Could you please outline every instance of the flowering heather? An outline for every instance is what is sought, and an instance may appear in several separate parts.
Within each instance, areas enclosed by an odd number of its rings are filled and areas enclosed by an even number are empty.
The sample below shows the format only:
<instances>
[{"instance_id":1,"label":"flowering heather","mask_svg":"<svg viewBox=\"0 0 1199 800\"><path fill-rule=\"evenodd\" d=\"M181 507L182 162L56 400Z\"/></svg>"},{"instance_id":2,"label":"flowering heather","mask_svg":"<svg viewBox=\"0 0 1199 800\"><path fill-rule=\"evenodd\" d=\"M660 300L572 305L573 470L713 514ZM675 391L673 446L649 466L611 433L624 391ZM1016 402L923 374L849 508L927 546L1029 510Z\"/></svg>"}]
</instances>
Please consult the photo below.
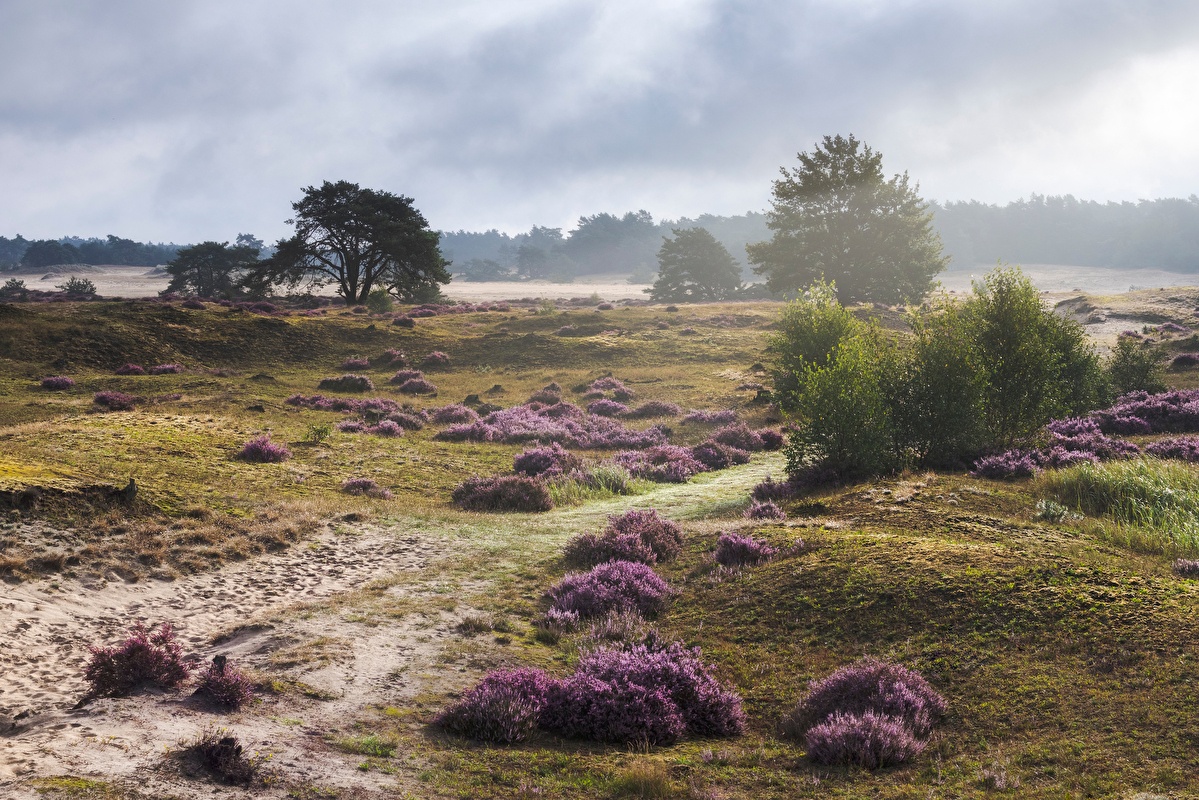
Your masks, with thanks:
<instances>
[{"instance_id":1,"label":"flowering heather","mask_svg":"<svg viewBox=\"0 0 1199 800\"><path fill-rule=\"evenodd\" d=\"M659 516L656 509L634 509L609 517L604 535L636 535L647 545L654 554L657 561L663 562L671 560L681 552L683 540L682 531L679 525L673 521Z\"/></svg>"},{"instance_id":2,"label":"flowering heather","mask_svg":"<svg viewBox=\"0 0 1199 800\"><path fill-rule=\"evenodd\" d=\"M1199 560L1181 559L1177 559L1173 564L1173 572L1180 577L1191 578L1199 578Z\"/></svg>"},{"instance_id":3,"label":"flowering heather","mask_svg":"<svg viewBox=\"0 0 1199 800\"><path fill-rule=\"evenodd\" d=\"M347 419L339 422L335 425L335 429L339 432L352 434L357 433L361 433L365 431L367 426L360 420L354 419Z\"/></svg>"},{"instance_id":4,"label":"flowering heather","mask_svg":"<svg viewBox=\"0 0 1199 800\"><path fill-rule=\"evenodd\" d=\"M614 456L614 462L628 470L635 477L662 483L681 483L698 473L708 471L708 467L696 459L689 448L673 445L660 445L641 450L624 450Z\"/></svg>"},{"instance_id":5,"label":"flowering heather","mask_svg":"<svg viewBox=\"0 0 1199 800\"><path fill-rule=\"evenodd\" d=\"M1199 462L1199 436L1182 436L1150 443L1145 448L1145 453L1161 459L1173 459L1191 462Z\"/></svg>"},{"instance_id":6,"label":"flowering heather","mask_svg":"<svg viewBox=\"0 0 1199 800\"><path fill-rule=\"evenodd\" d=\"M731 409L715 410L696 410L694 409L682 418L681 422L685 423L708 424L718 424L722 425L737 422L737 416L735 411Z\"/></svg>"},{"instance_id":7,"label":"flowering heather","mask_svg":"<svg viewBox=\"0 0 1199 800\"><path fill-rule=\"evenodd\" d=\"M752 500L750 505L746 510L744 514L745 518L752 520L786 520L786 513L776 504L770 501L761 502L756 500Z\"/></svg>"},{"instance_id":8,"label":"flowering heather","mask_svg":"<svg viewBox=\"0 0 1199 800\"><path fill-rule=\"evenodd\" d=\"M263 435L246 442L238 453L236 458L253 463L277 463L287 460L291 455L290 450L284 445L272 443L269 435Z\"/></svg>"},{"instance_id":9,"label":"flowering heather","mask_svg":"<svg viewBox=\"0 0 1199 800\"><path fill-rule=\"evenodd\" d=\"M206 308L206 305L201 301L194 299L187 299L181 303L181 307L194 310L202 310Z\"/></svg>"},{"instance_id":10,"label":"flowering heather","mask_svg":"<svg viewBox=\"0 0 1199 800\"><path fill-rule=\"evenodd\" d=\"M175 374L183 373L183 369L182 365L176 364L162 364L153 366L148 369L148 374L152 375Z\"/></svg>"},{"instance_id":11,"label":"flowering heather","mask_svg":"<svg viewBox=\"0 0 1199 800\"><path fill-rule=\"evenodd\" d=\"M1185 333L1189 332L1189 329L1176 323L1170 322L1165 322L1156 327L1158 331L1170 333Z\"/></svg>"},{"instance_id":12,"label":"flowering heather","mask_svg":"<svg viewBox=\"0 0 1199 800\"><path fill-rule=\"evenodd\" d=\"M587 412L594 415L609 417L614 417L626 414L629 410L627 406L618 402L604 398L591 402L587 407Z\"/></svg>"},{"instance_id":13,"label":"flowering heather","mask_svg":"<svg viewBox=\"0 0 1199 800\"><path fill-rule=\"evenodd\" d=\"M901 764L919 755L926 747L926 740L916 736L897 718L871 711L858 714L835 713L826 720L809 729L805 735L805 743L808 757L817 763L825 765L850 765L875 769Z\"/></svg>"},{"instance_id":14,"label":"flowering heather","mask_svg":"<svg viewBox=\"0 0 1199 800\"><path fill-rule=\"evenodd\" d=\"M742 423L721 427L708 438L714 442L749 452L757 452L764 449L764 443L762 437Z\"/></svg>"},{"instance_id":15,"label":"flowering heather","mask_svg":"<svg viewBox=\"0 0 1199 800\"><path fill-rule=\"evenodd\" d=\"M1169 391L1151 395L1143 391L1134 392L1124 395L1110 408L1096 412L1091 415L1104 433L1132 432L1137 433L1199 433L1199 389ZM1148 428L1144 430L1126 431L1119 428L1129 426L1134 418Z\"/></svg>"},{"instance_id":16,"label":"flowering heather","mask_svg":"<svg viewBox=\"0 0 1199 800\"><path fill-rule=\"evenodd\" d=\"M945 713L947 705L943 697L932 688L920 674L899 664L867 658L837 670L828 676L810 684L808 694L797 706L784 725L791 734L796 735L828 719L837 713L850 714L879 713L898 719L916 736L927 737L935 724Z\"/></svg>"},{"instance_id":17,"label":"flowering heather","mask_svg":"<svg viewBox=\"0 0 1199 800\"><path fill-rule=\"evenodd\" d=\"M463 510L489 512L542 512L552 510L553 504L547 485L542 480L524 475L486 477L470 477L453 491L452 502Z\"/></svg>"},{"instance_id":18,"label":"flowering heather","mask_svg":"<svg viewBox=\"0 0 1199 800\"><path fill-rule=\"evenodd\" d=\"M479 415L473 409L461 404L452 404L432 410L432 421L437 424L451 424L472 423L478 421Z\"/></svg>"},{"instance_id":19,"label":"flowering heather","mask_svg":"<svg viewBox=\"0 0 1199 800\"><path fill-rule=\"evenodd\" d=\"M366 433L381 437L390 438L401 437L404 433L404 429L401 425L394 421L389 419L385 419L366 429Z\"/></svg>"},{"instance_id":20,"label":"flowering heather","mask_svg":"<svg viewBox=\"0 0 1199 800\"><path fill-rule=\"evenodd\" d=\"M650 688L631 682L607 682L583 673L578 673L550 684L541 718L544 727L563 736L594 741L644 745L666 745L674 743L686 731L686 724L679 708L662 688Z\"/></svg>"},{"instance_id":21,"label":"flowering heather","mask_svg":"<svg viewBox=\"0 0 1199 800\"><path fill-rule=\"evenodd\" d=\"M559 401L546 406L538 410L538 414L541 416L554 419L561 418L569 418L579 420L583 418L583 410L576 405L563 401Z\"/></svg>"},{"instance_id":22,"label":"flowering heather","mask_svg":"<svg viewBox=\"0 0 1199 800\"><path fill-rule=\"evenodd\" d=\"M88 697L123 697L144 686L153 686L165 689L175 689L187 680L190 670L170 625L166 622L153 632L139 621L125 640L116 646L104 648L90 647L91 656L85 668L84 677L89 686Z\"/></svg>"},{"instance_id":23,"label":"flowering heather","mask_svg":"<svg viewBox=\"0 0 1199 800\"><path fill-rule=\"evenodd\" d=\"M770 428L764 428L756 432L763 444L763 450L768 451L776 451L781 449L785 443L785 438L783 432Z\"/></svg>"},{"instance_id":24,"label":"flowering heather","mask_svg":"<svg viewBox=\"0 0 1199 800\"><path fill-rule=\"evenodd\" d=\"M439 316L437 312L431 309L423 308L417 308L408 312L408 316L413 319L433 317Z\"/></svg>"},{"instance_id":25,"label":"flowering heather","mask_svg":"<svg viewBox=\"0 0 1199 800\"><path fill-rule=\"evenodd\" d=\"M514 471L533 477L541 476L550 477L561 475L582 467L582 460L563 448L559 443L555 442L547 446L532 448L524 451L514 459Z\"/></svg>"},{"instance_id":26,"label":"flowering heather","mask_svg":"<svg viewBox=\"0 0 1199 800\"><path fill-rule=\"evenodd\" d=\"M207 697L216 704L225 708L234 709L240 708L253 698L252 683L246 674L237 668L227 663L222 657L217 657L202 674L196 692Z\"/></svg>"},{"instance_id":27,"label":"flowering heather","mask_svg":"<svg viewBox=\"0 0 1199 800\"><path fill-rule=\"evenodd\" d=\"M440 712L433 723L452 733L478 741L507 744L522 741L536 730L545 701L550 681L541 670L522 668L508 671L502 670L492 671L458 701Z\"/></svg>"},{"instance_id":28,"label":"flowering heather","mask_svg":"<svg viewBox=\"0 0 1199 800\"><path fill-rule=\"evenodd\" d=\"M441 441L465 441L516 444L539 442L545 444L556 442L566 447L578 449L606 449L651 447L665 442L666 434L657 425L641 431L628 429L615 420L599 417L590 417L580 420L564 417L550 418L544 413L554 406L538 411L526 406L517 406L491 412L475 423L449 426L438 433L434 438Z\"/></svg>"},{"instance_id":29,"label":"flowering heather","mask_svg":"<svg viewBox=\"0 0 1199 800\"><path fill-rule=\"evenodd\" d=\"M1083 463L1097 463L1101 460L1098 455L1093 452L1084 450L1070 450L1058 445L1033 454L1038 465L1043 468L1059 469Z\"/></svg>"},{"instance_id":30,"label":"flowering heather","mask_svg":"<svg viewBox=\"0 0 1199 800\"><path fill-rule=\"evenodd\" d=\"M605 302L606 303L601 303L596 306L596 311L604 311L613 310L614 308L613 304Z\"/></svg>"},{"instance_id":31,"label":"flowering heather","mask_svg":"<svg viewBox=\"0 0 1199 800\"><path fill-rule=\"evenodd\" d=\"M372 367L377 369L396 368L401 368L407 365L408 361L406 355L400 350L393 348L389 348L382 353L370 359L369 364Z\"/></svg>"},{"instance_id":32,"label":"flowering heather","mask_svg":"<svg viewBox=\"0 0 1199 800\"><path fill-rule=\"evenodd\" d=\"M40 384L43 389L54 391L61 391L71 389L77 384L72 378L65 376L51 376L42 379Z\"/></svg>"},{"instance_id":33,"label":"flowering heather","mask_svg":"<svg viewBox=\"0 0 1199 800\"><path fill-rule=\"evenodd\" d=\"M659 400L651 400L625 412L624 416L631 419L644 419L662 417L675 417L682 413L682 409L676 404Z\"/></svg>"},{"instance_id":34,"label":"flowering heather","mask_svg":"<svg viewBox=\"0 0 1199 800\"><path fill-rule=\"evenodd\" d=\"M621 381L613 377L602 377L592 381L587 387L587 391L597 391L601 392L618 391L628 391L627 386Z\"/></svg>"},{"instance_id":35,"label":"flowering heather","mask_svg":"<svg viewBox=\"0 0 1199 800\"><path fill-rule=\"evenodd\" d=\"M137 364L127 363L115 369L115 374L124 376L135 375L145 375L146 373L145 369Z\"/></svg>"},{"instance_id":36,"label":"flowering heather","mask_svg":"<svg viewBox=\"0 0 1199 800\"><path fill-rule=\"evenodd\" d=\"M410 315L400 315L393 320L392 325L407 328L415 328L415 321Z\"/></svg>"},{"instance_id":37,"label":"flowering heather","mask_svg":"<svg viewBox=\"0 0 1199 800\"><path fill-rule=\"evenodd\" d=\"M449 366L450 362L450 358L446 353L439 351L433 351L424 357L420 364L426 368L440 368Z\"/></svg>"},{"instance_id":38,"label":"flowering heather","mask_svg":"<svg viewBox=\"0 0 1199 800\"><path fill-rule=\"evenodd\" d=\"M269 302L262 301L246 304L239 304L239 306L243 306L252 312L266 314L273 314L279 311L277 306Z\"/></svg>"},{"instance_id":39,"label":"flowering heather","mask_svg":"<svg viewBox=\"0 0 1199 800\"><path fill-rule=\"evenodd\" d=\"M138 402L138 398L118 391L102 391L94 394L94 403L103 408L110 411L119 411L132 410Z\"/></svg>"},{"instance_id":40,"label":"flowering heather","mask_svg":"<svg viewBox=\"0 0 1199 800\"><path fill-rule=\"evenodd\" d=\"M362 370L369 369L372 365L368 359L360 357L351 357L346 359L341 363L340 368L344 370Z\"/></svg>"},{"instance_id":41,"label":"flowering heather","mask_svg":"<svg viewBox=\"0 0 1199 800\"><path fill-rule=\"evenodd\" d=\"M710 470L720 470L735 465L747 463L750 458L750 454L744 450L710 441L706 441L691 448L692 456Z\"/></svg>"},{"instance_id":42,"label":"flowering heather","mask_svg":"<svg viewBox=\"0 0 1199 800\"><path fill-rule=\"evenodd\" d=\"M398 391L405 394L434 394L438 391L436 385L423 378L414 378L404 382L398 386Z\"/></svg>"},{"instance_id":43,"label":"flowering heather","mask_svg":"<svg viewBox=\"0 0 1199 800\"><path fill-rule=\"evenodd\" d=\"M414 369L400 369L389 379L389 383L397 385L402 384L410 380L417 379L424 379L424 372Z\"/></svg>"},{"instance_id":44,"label":"flowering heather","mask_svg":"<svg viewBox=\"0 0 1199 800\"><path fill-rule=\"evenodd\" d=\"M358 496L368 496L380 499L391 499L392 495L390 490L379 486L375 480L365 477L348 479L341 484L341 491L348 494Z\"/></svg>"},{"instance_id":45,"label":"flowering heather","mask_svg":"<svg viewBox=\"0 0 1199 800\"><path fill-rule=\"evenodd\" d=\"M793 498L797 492L797 487L789 481L776 482L768 475L765 480L756 485L751 493L752 500L760 502L774 502L783 501Z\"/></svg>"},{"instance_id":46,"label":"flowering heather","mask_svg":"<svg viewBox=\"0 0 1199 800\"><path fill-rule=\"evenodd\" d=\"M369 377L355 374L345 374L340 376L322 379L319 383L317 388L323 390L358 393L370 391L374 389L373 383Z\"/></svg>"},{"instance_id":47,"label":"flowering heather","mask_svg":"<svg viewBox=\"0 0 1199 800\"><path fill-rule=\"evenodd\" d=\"M577 612L581 619L595 618L611 612L634 611L651 618L664 610L672 594L670 586L647 565L628 561L611 561L599 565L584 573L570 573L546 592L554 609Z\"/></svg>"},{"instance_id":48,"label":"flowering heather","mask_svg":"<svg viewBox=\"0 0 1199 800\"><path fill-rule=\"evenodd\" d=\"M1127 330L1120 332L1119 337L1125 337L1139 339L1144 339L1143 335L1139 332L1132 330Z\"/></svg>"},{"instance_id":49,"label":"flowering heather","mask_svg":"<svg viewBox=\"0 0 1199 800\"><path fill-rule=\"evenodd\" d=\"M720 564L727 567L753 566L773 559L777 555L778 550L765 541L734 533L722 533L718 539L715 554L715 560Z\"/></svg>"},{"instance_id":50,"label":"flowering heather","mask_svg":"<svg viewBox=\"0 0 1199 800\"><path fill-rule=\"evenodd\" d=\"M979 477L995 479L1008 479L1034 476L1040 469L1032 452L1015 449L1007 451L1001 454L983 457L977 460L970 474Z\"/></svg>"},{"instance_id":51,"label":"flowering heather","mask_svg":"<svg viewBox=\"0 0 1199 800\"><path fill-rule=\"evenodd\" d=\"M657 557L641 537L635 534L603 534L585 533L573 538L564 548L563 555L567 563L582 567L589 567L610 561L625 561L646 564L656 563Z\"/></svg>"}]
</instances>

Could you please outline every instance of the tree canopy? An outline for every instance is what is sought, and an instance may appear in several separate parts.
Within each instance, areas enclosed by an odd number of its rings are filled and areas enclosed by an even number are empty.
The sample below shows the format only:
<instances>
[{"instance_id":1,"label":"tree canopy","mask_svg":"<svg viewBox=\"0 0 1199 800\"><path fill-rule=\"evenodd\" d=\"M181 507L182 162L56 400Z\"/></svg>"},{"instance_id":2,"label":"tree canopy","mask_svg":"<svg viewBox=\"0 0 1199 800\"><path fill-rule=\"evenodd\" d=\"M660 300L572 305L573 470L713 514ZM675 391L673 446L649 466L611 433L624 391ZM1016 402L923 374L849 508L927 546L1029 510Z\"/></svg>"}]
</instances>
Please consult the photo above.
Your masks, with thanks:
<instances>
[{"instance_id":1,"label":"tree canopy","mask_svg":"<svg viewBox=\"0 0 1199 800\"><path fill-rule=\"evenodd\" d=\"M766 222L773 235L772 240L747 246L747 253L756 273L765 275L771 292L797 292L821 278L834 283L842 302L868 301L895 302L923 297L931 287L933 277L946 266L940 241L932 227L932 215L905 173L885 180L881 165L882 155L852 137L826 136L811 153L799 153L800 167L781 170L782 178L774 182L772 207Z\"/></svg>"},{"instance_id":2,"label":"tree canopy","mask_svg":"<svg viewBox=\"0 0 1199 800\"><path fill-rule=\"evenodd\" d=\"M658 252L659 274L650 292L652 299L658 302L704 302L730 299L741 286L741 271L739 265L725 247L703 227L687 229L672 229L674 237L665 239Z\"/></svg>"},{"instance_id":3,"label":"tree canopy","mask_svg":"<svg viewBox=\"0 0 1199 800\"><path fill-rule=\"evenodd\" d=\"M438 286L451 280L439 247L439 235L413 205L412 198L360 187L347 181L325 182L319 187L306 187L300 200L292 205L295 217L287 222L295 226L294 236L279 241L274 254L251 268L241 283L253 291L262 291L273 285L317 287L332 283L348 305L362 303L374 288L384 288L401 299L423 299L437 294Z\"/></svg>"},{"instance_id":4,"label":"tree canopy","mask_svg":"<svg viewBox=\"0 0 1199 800\"><path fill-rule=\"evenodd\" d=\"M181 249L173 260L166 265L166 270L172 277L165 292L191 293L203 297L228 297L235 293L238 279L258 261L260 250L257 246L242 244L231 246L227 243L209 241Z\"/></svg>"}]
</instances>

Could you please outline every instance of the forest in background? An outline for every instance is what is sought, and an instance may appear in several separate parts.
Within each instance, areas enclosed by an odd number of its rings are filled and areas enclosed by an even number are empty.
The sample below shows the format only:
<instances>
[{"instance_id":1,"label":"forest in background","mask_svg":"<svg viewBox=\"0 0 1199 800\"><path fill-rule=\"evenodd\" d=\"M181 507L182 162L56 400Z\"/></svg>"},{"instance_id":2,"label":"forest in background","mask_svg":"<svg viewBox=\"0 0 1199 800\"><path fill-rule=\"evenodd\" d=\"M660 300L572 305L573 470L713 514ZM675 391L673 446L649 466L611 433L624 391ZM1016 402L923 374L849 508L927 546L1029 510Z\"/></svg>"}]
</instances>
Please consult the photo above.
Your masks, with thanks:
<instances>
[{"instance_id":1,"label":"forest in background","mask_svg":"<svg viewBox=\"0 0 1199 800\"><path fill-rule=\"evenodd\" d=\"M1003 205L972 201L930 202L934 222L953 265L966 267L999 262L1051 264L1119 268L1155 268L1184 272L1199 272L1199 196L1116 203L1079 200L1071 196L1033 196ZM657 250L674 229L704 227L741 263L746 281L757 278L746 265L745 245L771 238L765 213L724 216L705 214L698 217L655 221L647 210L620 214L602 213L581 217L571 231L534 225L528 232L513 235L493 229L479 232L461 230L442 233L441 246L454 274L466 280L520 280L536 278L567 281L581 275L628 275L631 282L648 283L657 275ZM0 236L0 270L35 269L62 263L156 266L171 260L183 245L142 243L114 236L86 239L72 236L37 242Z\"/></svg>"}]
</instances>

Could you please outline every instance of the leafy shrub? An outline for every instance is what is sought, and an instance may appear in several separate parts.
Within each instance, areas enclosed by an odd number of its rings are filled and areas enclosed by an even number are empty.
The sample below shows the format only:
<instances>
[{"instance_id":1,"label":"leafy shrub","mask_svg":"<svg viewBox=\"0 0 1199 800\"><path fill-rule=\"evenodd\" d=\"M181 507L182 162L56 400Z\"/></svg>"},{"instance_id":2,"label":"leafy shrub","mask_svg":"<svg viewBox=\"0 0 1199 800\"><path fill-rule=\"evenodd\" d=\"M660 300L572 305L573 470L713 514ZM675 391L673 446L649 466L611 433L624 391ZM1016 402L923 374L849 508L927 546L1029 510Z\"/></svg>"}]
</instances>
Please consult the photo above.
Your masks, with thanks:
<instances>
[{"instance_id":1,"label":"leafy shrub","mask_svg":"<svg viewBox=\"0 0 1199 800\"><path fill-rule=\"evenodd\" d=\"M347 370L362 370L371 368L372 364L368 359L360 357L351 357L346 359L340 364L340 369Z\"/></svg>"},{"instance_id":2,"label":"leafy shrub","mask_svg":"<svg viewBox=\"0 0 1199 800\"><path fill-rule=\"evenodd\" d=\"M61 391L71 389L77 384L72 378L65 376L51 376L42 379L40 383L42 388L51 391Z\"/></svg>"},{"instance_id":3,"label":"leafy shrub","mask_svg":"<svg viewBox=\"0 0 1199 800\"><path fill-rule=\"evenodd\" d=\"M291 452L285 445L273 443L268 433L252 439L244 444L236 456L241 460L253 463L276 463L284 461L291 457Z\"/></svg>"},{"instance_id":4,"label":"leafy shrub","mask_svg":"<svg viewBox=\"0 0 1199 800\"><path fill-rule=\"evenodd\" d=\"M753 566L773 559L779 551L766 541L735 533L722 533L718 539L715 554L715 560L720 564L727 567Z\"/></svg>"},{"instance_id":5,"label":"leafy shrub","mask_svg":"<svg viewBox=\"0 0 1199 800\"><path fill-rule=\"evenodd\" d=\"M379 486L375 480L369 478L361 477L348 479L341 484L341 491L348 494L359 496L368 496L380 499L391 499L392 493L387 489Z\"/></svg>"},{"instance_id":6,"label":"leafy shrub","mask_svg":"<svg viewBox=\"0 0 1199 800\"><path fill-rule=\"evenodd\" d=\"M689 448L673 445L659 445L642 450L628 450L617 453L614 457L614 462L628 470L633 476L657 482L672 483L684 483L692 476L709 469L695 457Z\"/></svg>"},{"instance_id":7,"label":"leafy shrub","mask_svg":"<svg viewBox=\"0 0 1199 800\"><path fill-rule=\"evenodd\" d=\"M196 692L205 696L217 705L232 709L240 708L253 698L252 682L241 670L227 663L223 656L217 656L201 676Z\"/></svg>"},{"instance_id":8,"label":"leafy shrub","mask_svg":"<svg viewBox=\"0 0 1199 800\"><path fill-rule=\"evenodd\" d=\"M456 488L452 495L452 501L458 507L468 511L501 512L542 512L552 510L553 504L547 485L542 480L524 475L485 477L474 476L468 479Z\"/></svg>"},{"instance_id":9,"label":"leafy shrub","mask_svg":"<svg viewBox=\"0 0 1199 800\"><path fill-rule=\"evenodd\" d=\"M386 289L382 288L378 288L369 292L364 302L369 311L375 314L385 314L392 311L394 306L392 298Z\"/></svg>"},{"instance_id":10,"label":"leafy shrub","mask_svg":"<svg viewBox=\"0 0 1199 800\"><path fill-rule=\"evenodd\" d=\"M533 477L541 476L548 477L560 475L581 468L582 460L563 448L560 444L555 442L545 447L539 447L526 450L514 458L514 471Z\"/></svg>"},{"instance_id":11,"label":"leafy shrub","mask_svg":"<svg viewBox=\"0 0 1199 800\"><path fill-rule=\"evenodd\" d=\"M108 390L95 393L94 398L95 404L110 411L121 411L132 410L139 401L137 397L117 391Z\"/></svg>"},{"instance_id":12,"label":"leafy shrub","mask_svg":"<svg viewBox=\"0 0 1199 800\"><path fill-rule=\"evenodd\" d=\"M361 393L374 390L374 385L370 378L366 376L353 374L345 374L340 376L321 379L317 389L353 393Z\"/></svg>"},{"instance_id":13,"label":"leafy shrub","mask_svg":"<svg viewBox=\"0 0 1199 800\"><path fill-rule=\"evenodd\" d=\"M550 682L541 670L522 668L508 671L492 671L458 701L440 712L433 723L452 733L478 741L507 744L525 740L538 726Z\"/></svg>"},{"instance_id":14,"label":"leafy shrub","mask_svg":"<svg viewBox=\"0 0 1199 800\"><path fill-rule=\"evenodd\" d=\"M1120 394L1136 391L1143 391L1154 393L1165 391L1163 360L1161 353L1149 343L1121 335L1117 340L1111 356L1106 367L1108 377L1113 388Z\"/></svg>"},{"instance_id":15,"label":"leafy shrub","mask_svg":"<svg viewBox=\"0 0 1199 800\"><path fill-rule=\"evenodd\" d=\"M145 369L139 365L131 363L127 363L115 369L115 374L124 376L133 375L145 375L146 373Z\"/></svg>"},{"instance_id":16,"label":"leafy shrub","mask_svg":"<svg viewBox=\"0 0 1199 800\"><path fill-rule=\"evenodd\" d=\"M189 678L190 670L169 623L164 623L156 630L151 630L139 621L125 640L113 647L90 647L90 658L85 668L84 677L89 686L88 697L123 697L140 688L150 686L166 689L176 689Z\"/></svg>"},{"instance_id":17,"label":"leafy shrub","mask_svg":"<svg viewBox=\"0 0 1199 800\"><path fill-rule=\"evenodd\" d=\"M479 416L473 409L461 404L452 404L434 410L432 414L432 422L439 424L454 424L478 422Z\"/></svg>"},{"instance_id":18,"label":"leafy shrub","mask_svg":"<svg viewBox=\"0 0 1199 800\"><path fill-rule=\"evenodd\" d=\"M707 441L691 448L692 456L709 470L720 470L735 465L747 463L750 458L750 454L744 450L711 441Z\"/></svg>"},{"instance_id":19,"label":"leafy shrub","mask_svg":"<svg viewBox=\"0 0 1199 800\"><path fill-rule=\"evenodd\" d=\"M644 419L662 417L674 417L682 414L682 409L676 404L659 400L650 400L624 413L626 417L632 419Z\"/></svg>"},{"instance_id":20,"label":"leafy shrub","mask_svg":"<svg viewBox=\"0 0 1199 800\"><path fill-rule=\"evenodd\" d=\"M1173 564L1172 568L1174 573L1180 577L1193 578L1199 578L1199 560L1187 559L1176 559Z\"/></svg>"},{"instance_id":21,"label":"leafy shrub","mask_svg":"<svg viewBox=\"0 0 1199 800\"><path fill-rule=\"evenodd\" d=\"M70 276L63 284L59 284L55 288L60 291L70 295L76 295L88 297L93 297L98 293L95 284L89 279L76 276Z\"/></svg>"},{"instance_id":22,"label":"leafy shrub","mask_svg":"<svg viewBox=\"0 0 1199 800\"><path fill-rule=\"evenodd\" d=\"M735 411L731 409L715 410L696 410L694 409L682 418L681 422L685 423L723 425L737 422L737 415Z\"/></svg>"},{"instance_id":23,"label":"leafy shrub","mask_svg":"<svg viewBox=\"0 0 1199 800\"><path fill-rule=\"evenodd\" d=\"M1010 450L1003 453L978 459L974 464L971 474L980 477L1002 480L1025 477L1031 477L1041 470L1031 452L1023 450Z\"/></svg>"},{"instance_id":24,"label":"leafy shrub","mask_svg":"<svg viewBox=\"0 0 1199 800\"><path fill-rule=\"evenodd\" d=\"M622 403L604 398L591 402L587 407L587 412L594 415L609 417L614 417L626 414L629 410L627 406Z\"/></svg>"},{"instance_id":25,"label":"leafy shrub","mask_svg":"<svg viewBox=\"0 0 1199 800\"><path fill-rule=\"evenodd\" d=\"M325 441L333 433L333 426L327 423L313 423L308 426L304 437L304 441L312 444L319 444Z\"/></svg>"},{"instance_id":26,"label":"leafy shrub","mask_svg":"<svg viewBox=\"0 0 1199 800\"><path fill-rule=\"evenodd\" d=\"M441 368L449 366L450 362L449 356L445 353L440 351L433 351L424 357L421 362L422 366L429 368Z\"/></svg>"},{"instance_id":27,"label":"leafy shrub","mask_svg":"<svg viewBox=\"0 0 1199 800\"><path fill-rule=\"evenodd\" d=\"M819 764L832 765L860 766L869 769L877 769L903 763L919 755L925 749L926 741L914 735L900 719L872 711L867 711L859 714L837 712L807 731L805 741L808 757Z\"/></svg>"},{"instance_id":28,"label":"leafy shrub","mask_svg":"<svg viewBox=\"0 0 1199 800\"><path fill-rule=\"evenodd\" d=\"M176 364L162 364L153 366L148 369L148 374L152 375L175 374L183 373L183 369L182 365Z\"/></svg>"},{"instance_id":29,"label":"leafy shrub","mask_svg":"<svg viewBox=\"0 0 1199 800\"><path fill-rule=\"evenodd\" d=\"M645 564L623 561L612 561L599 565L584 573L570 573L546 592L552 607L561 611L575 611L581 619L598 617L611 612L636 611L647 617L652 617L664 610L672 594L669 585Z\"/></svg>"},{"instance_id":30,"label":"leafy shrub","mask_svg":"<svg viewBox=\"0 0 1199 800\"><path fill-rule=\"evenodd\" d=\"M756 520L782 520L786 519L786 514L779 506L770 501L763 502L751 499L751 503L744 515L747 519Z\"/></svg>"},{"instance_id":31,"label":"leafy shrub","mask_svg":"<svg viewBox=\"0 0 1199 800\"><path fill-rule=\"evenodd\" d=\"M398 388L401 393L421 395L424 394L434 394L438 391L436 385L423 378L413 378L402 383Z\"/></svg>"},{"instance_id":32,"label":"leafy shrub","mask_svg":"<svg viewBox=\"0 0 1199 800\"><path fill-rule=\"evenodd\" d=\"M628 471L619 465L608 463L600 463L589 466L580 471L573 471L569 474L570 478L591 489L608 492L614 495L626 495L634 493L634 488L631 483L632 477Z\"/></svg>"}]
</instances>

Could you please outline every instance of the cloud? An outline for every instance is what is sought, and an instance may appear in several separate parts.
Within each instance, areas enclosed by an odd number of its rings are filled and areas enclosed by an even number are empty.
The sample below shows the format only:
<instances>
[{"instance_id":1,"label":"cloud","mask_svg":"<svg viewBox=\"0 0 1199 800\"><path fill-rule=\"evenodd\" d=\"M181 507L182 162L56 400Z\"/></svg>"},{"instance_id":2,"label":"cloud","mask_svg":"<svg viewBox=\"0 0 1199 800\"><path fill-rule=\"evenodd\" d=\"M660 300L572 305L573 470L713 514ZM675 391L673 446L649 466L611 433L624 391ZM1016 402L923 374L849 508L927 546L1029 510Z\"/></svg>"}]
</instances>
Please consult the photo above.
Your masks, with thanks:
<instances>
[{"instance_id":1,"label":"cloud","mask_svg":"<svg viewBox=\"0 0 1199 800\"><path fill-rule=\"evenodd\" d=\"M9 0L0 45L0 232L40 236L109 233L160 240L228 239L241 230L277 238L302 185L343 178L412 196L434 225L445 228L526 230L532 223L568 227L581 214L644 208L665 217L762 209L777 169L827 133L854 133L883 153L888 171L908 170L931 198L1003 201L1038 190L1112 199L1193 193L1199 160L1186 135L1196 127L1190 88L1199 77L1199 5L1181 0L994 2L845 0L634 2L357 2L348 4L115 2L91 4Z\"/></svg>"}]
</instances>

